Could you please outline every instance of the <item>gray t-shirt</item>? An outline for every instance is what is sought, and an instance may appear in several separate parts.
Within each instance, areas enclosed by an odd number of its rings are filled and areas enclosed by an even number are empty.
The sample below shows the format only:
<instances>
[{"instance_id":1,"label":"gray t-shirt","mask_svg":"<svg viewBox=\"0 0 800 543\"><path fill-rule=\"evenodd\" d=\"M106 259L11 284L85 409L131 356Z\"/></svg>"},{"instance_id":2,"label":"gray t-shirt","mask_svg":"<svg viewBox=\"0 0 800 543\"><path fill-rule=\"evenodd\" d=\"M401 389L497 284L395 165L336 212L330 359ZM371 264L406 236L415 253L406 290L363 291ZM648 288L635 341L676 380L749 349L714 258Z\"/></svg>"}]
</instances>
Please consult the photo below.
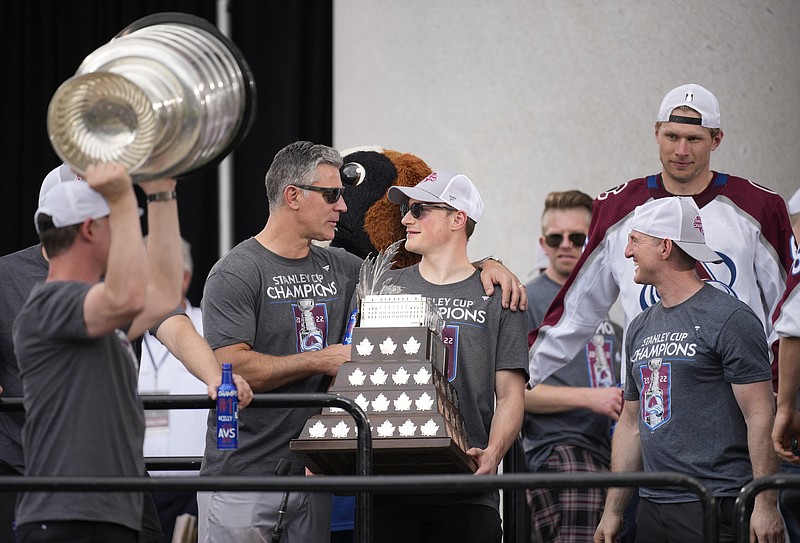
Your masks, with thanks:
<instances>
[{"instance_id":1,"label":"gray t-shirt","mask_svg":"<svg viewBox=\"0 0 800 543\"><path fill-rule=\"evenodd\" d=\"M485 448L488 444L488 438L494 413L495 372L502 370L518 370L527 377L528 366L526 317L523 313L502 309L500 289L491 296L486 296L478 271L463 281L445 285L431 284L420 275L418 265L387 273L393 283L404 287L403 293L420 294L432 300L446 323L442 338L448 349L448 378L458 393L459 409L465 420L470 447ZM444 503L449 500L498 506L492 498L479 500L437 495L432 503Z\"/></svg>"},{"instance_id":2,"label":"gray t-shirt","mask_svg":"<svg viewBox=\"0 0 800 543\"><path fill-rule=\"evenodd\" d=\"M0 384L3 388L0 398L22 397L22 385L19 375L19 370L14 351L12 332L14 320L36 284L45 282L48 271L48 265L42 254L40 245L35 245L0 258L0 330ZM15 469L20 473L24 473L24 465L21 432L25 417L24 412L0 412L0 462Z\"/></svg>"},{"instance_id":3,"label":"gray t-shirt","mask_svg":"<svg viewBox=\"0 0 800 543\"><path fill-rule=\"evenodd\" d=\"M767 343L761 323L749 307L728 294L707 285L682 304L668 308L659 303L647 309L631 322L625 342L629 360L625 389L625 400L640 401L639 426L645 472L667 471L684 473L698 478L714 496L737 497L742 487L752 479L752 467L748 452L747 427L730 385L771 380ZM642 487L639 495L657 502L672 503L696 501L698 496L685 490Z\"/></svg>"},{"instance_id":4,"label":"gray t-shirt","mask_svg":"<svg viewBox=\"0 0 800 543\"><path fill-rule=\"evenodd\" d=\"M309 256L299 259L283 258L266 249L253 237L236 246L212 268L205 285L202 303L204 335L213 349L240 343L248 344L256 352L278 356L283 356L321 349L341 341L349 316L348 312L362 260L340 249L311 246ZM218 450L216 442L216 412L210 410L205 452L201 475L272 475L281 457L291 462L291 474L303 474L304 466L288 448L289 441L299 435L307 419L320 412L320 408L248 408L239 413L238 450ZM326 375L315 375L271 391L289 393L325 392L330 380Z\"/></svg>"},{"instance_id":5,"label":"gray t-shirt","mask_svg":"<svg viewBox=\"0 0 800 543\"><path fill-rule=\"evenodd\" d=\"M549 456L556 445L565 444L581 447L593 455L601 463L609 467L611 442L610 431L613 423L612 419L588 409L576 409L552 414L525 414L523 429L523 446L529 471L536 471ZM548 377L543 383L551 386L604 387L619 386L622 339L622 329L612 321L602 320L589 342L571 362ZM550 303L561 287L543 273L526 286L529 302L528 315L530 330L539 326Z\"/></svg>"},{"instance_id":6,"label":"gray t-shirt","mask_svg":"<svg viewBox=\"0 0 800 543\"><path fill-rule=\"evenodd\" d=\"M22 431L26 476L141 476L145 469L142 451L144 428L143 407L137 391L138 362L124 333L120 331L96 338L87 338L82 306L90 285L76 282L51 282L35 286L13 327L15 351L23 385L26 420ZM138 531L141 526L143 495L139 493L29 492L20 495L16 510L18 524L42 521L72 520L116 523Z\"/></svg>"}]
</instances>

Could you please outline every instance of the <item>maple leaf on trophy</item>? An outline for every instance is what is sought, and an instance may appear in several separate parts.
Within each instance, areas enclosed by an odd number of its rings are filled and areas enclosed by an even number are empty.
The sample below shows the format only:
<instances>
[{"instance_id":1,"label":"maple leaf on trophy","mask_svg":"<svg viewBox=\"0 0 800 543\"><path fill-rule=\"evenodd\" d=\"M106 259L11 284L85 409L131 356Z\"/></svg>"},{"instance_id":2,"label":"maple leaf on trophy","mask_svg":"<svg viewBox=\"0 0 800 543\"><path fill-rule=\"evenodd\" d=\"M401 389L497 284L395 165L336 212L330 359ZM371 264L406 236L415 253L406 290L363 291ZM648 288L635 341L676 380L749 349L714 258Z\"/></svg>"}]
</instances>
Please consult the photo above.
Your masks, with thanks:
<instances>
[{"instance_id":1,"label":"maple leaf on trophy","mask_svg":"<svg viewBox=\"0 0 800 543\"><path fill-rule=\"evenodd\" d=\"M401 437L412 437L416 431L417 427L410 419L407 419L405 423L398 428Z\"/></svg>"},{"instance_id":2,"label":"maple leaf on trophy","mask_svg":"<svg viewBox=\"0 0 800 543\"><path fill-rule=\"evenodd\" d=\"M370 356L374 349L374 345L372 345L366 337L360 342L360 343L356 345L356 351L359 356Z\"/></svg>"},{"instance_id":3,"label":"maple leaf on trophy","mask_svg":"<svg viewBox=\"0 0 800 543\"><path fill-rule=\"evenodd\" d=\"M309 435L313 438L321 438L325 436L327 429L321 421L317 421L313 426L309 428Z\"/></svg>"},{"instance_id":4,"label":"maple leaf on trophy","mask_svg":"<svg viewBox=\"0 0 800 543\"><path fill-rule=\"evenodd\" d=\"M361 266L359 273L359 280L356 290L358 305L360 307L362 301L369 295L389 295L398 294L402 291L403 287L392 284L390 279L384 278L385 272L391 269L396 255L401 244L405 241L402 239L391 244L383 251L381 251L374 257L367 256Z\"/></svg>"},{"instance_id":5,"label":"maple leaf on trophy","mask_svg":"<svg viewBox=\"0 0 800 543\"><path fill-rule=\"evenodd\" d=\"M349 432L349 426L341 419L336 426L331 429L333 437L338 438L345 438Z\"/></svg>"}]
</instances>

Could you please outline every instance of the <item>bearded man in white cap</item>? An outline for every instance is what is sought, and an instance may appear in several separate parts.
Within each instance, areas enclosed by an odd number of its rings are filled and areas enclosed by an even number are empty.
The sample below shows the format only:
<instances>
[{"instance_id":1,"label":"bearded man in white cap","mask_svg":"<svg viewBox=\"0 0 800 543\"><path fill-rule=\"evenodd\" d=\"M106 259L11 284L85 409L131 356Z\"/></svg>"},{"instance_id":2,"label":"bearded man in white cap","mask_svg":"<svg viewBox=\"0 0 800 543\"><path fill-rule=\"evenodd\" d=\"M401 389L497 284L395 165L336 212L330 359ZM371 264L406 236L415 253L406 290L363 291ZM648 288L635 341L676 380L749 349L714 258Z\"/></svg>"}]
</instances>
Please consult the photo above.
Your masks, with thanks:
<instances>
[{"instance_id":1,"label":"bearded man in white cap","mask_svg":"<svg viewBox=\"0 0 800 543\"><path fill-rule=\"evenodd\" d=\"M721 256L706 245L701 214L692 198L671 197L654 200L635 209L624 255L633 261L633 281L658 288L661 299L634 319L627 330L625 402L612 442L612 471L680 472L697 478L717 499L719 541L736 541L734 504L744 482L778 472L778 463L769 440L774 410L767 342L757 315L742 302L702 281L695 271L696 262L718 262ZM641 486L637 518L637 542L704 542L702 504L691 490ZM784 530L775 490L758 494L750 521L750 541L783 542ZM613 542L622 526L623 513L633 490L628 488L610 488L594 542Z\"/></svg>"}]
</instances>

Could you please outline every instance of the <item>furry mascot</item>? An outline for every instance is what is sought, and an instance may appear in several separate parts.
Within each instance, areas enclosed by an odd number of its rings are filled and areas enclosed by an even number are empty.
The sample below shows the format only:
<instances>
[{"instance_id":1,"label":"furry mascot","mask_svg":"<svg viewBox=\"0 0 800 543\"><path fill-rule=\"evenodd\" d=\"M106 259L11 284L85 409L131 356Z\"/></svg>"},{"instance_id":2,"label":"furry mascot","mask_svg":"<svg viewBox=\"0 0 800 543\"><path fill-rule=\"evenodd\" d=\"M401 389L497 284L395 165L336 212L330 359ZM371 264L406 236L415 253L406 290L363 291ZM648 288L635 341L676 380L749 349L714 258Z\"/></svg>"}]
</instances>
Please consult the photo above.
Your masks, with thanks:
<instances>
[{"instance_id":1,"label":"furry mascot","mask_svg":"<svg viewBox=\"0 0 800 543\"><path fill-rule=\"evenodd\" d=\"M340 216L336 234L330 245L342 248L362 258L385 249L392 243L405 237L405 227L401 224L398 206L389 202L385 195L390 186L414 186L433 171L422 159L412 154L376 147L363 147L342 151L344 165L342 169L342 180L348 187L344 196L348 211ZM418 263L420 259L419 255L408 253L402 246L395 258L394 268L402 268Z\"/></svg>"}]
</instances>

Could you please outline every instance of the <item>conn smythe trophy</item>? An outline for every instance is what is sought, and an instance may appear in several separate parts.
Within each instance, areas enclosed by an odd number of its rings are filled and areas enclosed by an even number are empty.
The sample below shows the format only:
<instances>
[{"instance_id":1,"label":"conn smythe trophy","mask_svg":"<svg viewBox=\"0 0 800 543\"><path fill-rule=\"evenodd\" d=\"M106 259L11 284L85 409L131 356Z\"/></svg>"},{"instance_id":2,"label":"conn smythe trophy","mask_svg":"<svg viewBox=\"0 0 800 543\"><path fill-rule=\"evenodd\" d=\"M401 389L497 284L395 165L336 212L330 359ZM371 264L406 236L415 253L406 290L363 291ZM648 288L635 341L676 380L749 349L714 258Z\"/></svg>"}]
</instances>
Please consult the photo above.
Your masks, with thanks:
<instances>
[{"instance_id":1,"label":"conn smythe trophy","mask_svg":"<svg viewBox=\"0 0 800 543\"><path fill-rule=\"evenodd\" d=\"M399 244L395 244L373 260L367 259L361 269L358 291L360 323L353 331L351 361L342 364L328 391L352 399L367 413L372 433L374 474L439 473L473 472L477 467L465 452L469 447L464 419L459 411L457 392L447 380L447 350L441 338L444 322L430 300L419 295L399 293L399 288L382 280L382 273L391 267L391 260ZM329 474L351 474L355 472L356 428L352 417L340 408L325 408L320 415L313 416L307 421L299 438L290 442L290 447L313 472Z\"/></svg>"}]
</instances>

